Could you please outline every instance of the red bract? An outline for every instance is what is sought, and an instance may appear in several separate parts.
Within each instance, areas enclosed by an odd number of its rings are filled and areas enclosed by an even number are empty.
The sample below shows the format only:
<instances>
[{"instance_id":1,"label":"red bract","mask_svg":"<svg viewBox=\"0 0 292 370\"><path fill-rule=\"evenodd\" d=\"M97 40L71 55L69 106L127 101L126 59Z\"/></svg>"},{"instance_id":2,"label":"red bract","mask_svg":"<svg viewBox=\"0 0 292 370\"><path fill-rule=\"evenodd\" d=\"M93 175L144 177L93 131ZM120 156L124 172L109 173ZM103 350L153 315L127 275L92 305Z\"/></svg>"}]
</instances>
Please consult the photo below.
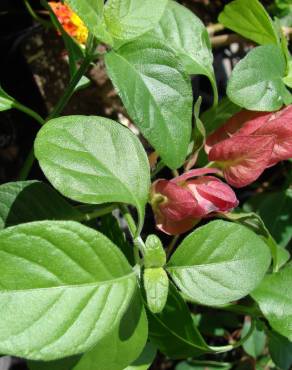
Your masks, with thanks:
<instances>
[{"instance_id":1,"label":"red bract","mask_svg":"<svg viewBox=\"0 0 292 370\"><path fill-rule=\"evenodd\" d=\"M216 213L229 211L238 205L238 201L234 192L229 186L213 176L203 176L195 179L192 177L202 174L219 172L215 169L201 169L190 171L183 175L169 181L164 179L160 179L154 182L152 186L151 197L151 204L154 212L157 228L168 234L174 235L183 233L191 229L202 219Z\"/></svg>"},{"instance_id":2,"label":"red bract","mask_svg":"<svg viewBox=\"0 0 292 370\"><path fill-rule=\"evenodd\" d=\"M268 113L241 111L235 115L207 139L206 151L209 153L209 161L215 161L221 169L222 167L227 182L236 187L242 187L251 183L257 179L266 168L272 166L278 162L292 157L292 107L291 105L275 113Z\"/></svg>"},{"instance_id":3,"label":"red bract","mask_svg":"<svg viewBox=\"0 0 292 370\"><path fill-rule=\"evenodd\" d=\"M260 136L234 136L213 146L209 154L209 160L214 161L222 168L226 181L231 185L238 188L246 186L256 180L263 172L269 163L275 142L275 137L268 135L262 135Z\"/></svg>"}]
</instances>

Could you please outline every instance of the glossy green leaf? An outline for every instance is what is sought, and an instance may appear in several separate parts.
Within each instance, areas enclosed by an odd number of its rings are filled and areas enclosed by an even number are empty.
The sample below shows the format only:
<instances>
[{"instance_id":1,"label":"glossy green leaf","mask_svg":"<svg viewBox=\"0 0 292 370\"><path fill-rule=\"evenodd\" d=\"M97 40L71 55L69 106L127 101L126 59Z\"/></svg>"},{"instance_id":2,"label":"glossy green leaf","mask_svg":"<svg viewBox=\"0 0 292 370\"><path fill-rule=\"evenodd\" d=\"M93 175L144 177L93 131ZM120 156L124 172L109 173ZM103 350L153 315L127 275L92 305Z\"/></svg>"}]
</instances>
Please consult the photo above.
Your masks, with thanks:
<instances>
[{"instance_id":1,"label":"glossy green leaf","mask_svg":"<svg viewBox=\"0 0 292 370\"><path fill-rule=\"evenodd\" d=\"M288 244L292 237L292 216L291 212L292 206L292 189L287 189L282 191L260 194L252 198L244 205L244 209L251 211L257 212L260 216L264 222L266 226L279 245L284 247Z\"/></svg>"},{"instance_id":2,"label":"glossy green leaf","mask_svg":"<svg viewBox=\"0 0 292 370\"><path fill-rule=\"evenodd\" d=\"M284 56L278 46L274 45L265 45L256 48L249 52L247 56L240 61L235 67L228 82L227 94L231 101L240 106L250 110L267 111L274 111L280 109L284 104L289 105L292 101L292 96L285 86L282 80L286 72L286 62Z\"/></svg>"},{"instance_id":3,"label":"glossy green leaf","mask_svg":"<svg viewBox=\"0 0 292 370\"><path fill-rule=\"evenodd\" d=\"M255 328L255 329L248 339L243 343L243 348L247 354L251 356L256 359L258 357L263 354L263 353L265 346L266 340L266 336L264 331L257 328ZM244 338L247 334L250 329L251 325L251 322L246 320L244 324L243 329L241 333L241 338Z\"/></svg>"},{"instance_id":4,"label":"glossy green leaf","mask_svg":"<svg viewBox=\"0 0 292 370\"><path fill-rule=\"evenodd\" d=\"M0 232L0 268L1 272L0 283L0 352L34 360L52 360L85 352L100 341L112 330L118 326L130 302L137 285L135 274L119 249L101 234L76 222L64 221L41 221L10 227Z\"/></svg>"},{"instance_id":5,"label":"glossy green leaf","mask_svg":"<svg viewBox=\"0 0 292 370\"><path fill-rule=\"evenodd\" d=\"M69 198L85 203L97 204L109 202L121 202L135 205L138 211L140 220L140 229L143 222L145 205L147 201L150 182L150 173L148 160L142 145L136 136L129 130L113 121L101 117L73 116L69 116L51 120L39 131L35 144L35 153L42 169L47 177L56 189Z\"/></svg>"},{"instance_id":6,"label":"glossy green leaf","mask_svg":"<svg viewBox=\"0 0 292 370\"><path fill-rule=\"evenodd\" d=\"M0 186L0 229L11 226L27 222L43 220L78 220L82 218L82 214L74 208L56 192L56 191L46 184L36 181L22 181L18 182L13 182L4 184Z\"/></svg>"},{"instance_id":7,"label":"glossy green leaf","mask_svg":"<svg viewBox=\"0 0 292 370\"><path fill-rule=\"evenodd\" d=\"M192 92L190 80L183 72L175 54L172 50L159 41L143 38L127 44L116 52L112 51L106 55L105 59L108 73L128 112L144 136L157 151L166 165L173 169L180 167L183 163L186 157L191 134L192 108Z\"/></svg>"},{"instance_id":8,"label":"glossy green leaf","mask_svg":"<svg viewBox=\"0 0 292 370\"><path fill-rule=\"evenodd\" d=\"M146 268L158 267L162 267L165 265L166 261L166 254L163 248L163 246L160 240L156 235L152 234L150 234L147 238L145 243L144 258L144 264Z\"/></svg>"},{"instance_id":9,"label":"glossy green leaf","mask_svg":"<svg viewBox=\"0 0 292 370\"><path fill-rule=\"evenodd\" d=\"M164 12L168 0L124 0L108 0L105 6L104 18L109 31L113 37L113 38L121 40L130 40L138 37L150 30L158 23Z\"/></svg>"},{"instance_id":10,"label":"glossy green leaf","mask_svg":"<svg viewBox=\"0 0 292 370\"><path fill-rule=\"evenodd\" d=\"M148 307L152 313L160 313L165 306L167 299L169 286L169 282L168 277L164 269L160 267L156 267L154 268L145 268L143 275L143 279L147 302Z\"/></svg>"},{"instance_id":11,"label":"glossy green leaf","mask_svg":"<svg viewBox=\"0 0 292 370\"><path fill-rule=\"evenodd\" d=\"M259 44L279 44L279 36L278 36L274 26L272 20L262 4L257 0L248 0L248 5L246 0L235 0L226 5L224 9L220 14L218 20L226 27Z\"/></svg>"},{"instance_id":12,"label":"glossy green leaf","mask_svg":"<svg viewBox=\"0 0 292 370\"><path fill-rule=\"evenodd\" d=\"M188 74L201 74L206 76L210 79L214 92L215 98L216 100L218 95L216 81L213 68L213 57L209 35L202 21L192 12L183 6L174 1L170 0L162 17L158 25L150 33L151 36L157 38L173 49L176 53L180 61Z\"/></svg>"},{"instance_id":13,"label":"glossy green leaf","mask_svg":"<svg viewBox=\"0 0 292 370\"><path fill-rule=\"evenodd\" d=\"M155 344L161 352L169 357L174 359L198 356L207 352L212 352L207 345L197 329L194 325L189 309L185 302L176 289L170 282L169 293L166 305L163 311L159 314L155 315L148 311L149 329L151 342Z\"/></svg>"},{"instance_id":14,"label":"glossy green leaf","mask_svg":"<svg viewBox=\"0 0 292 370\"><path fill-rule=\"evenodd\" d=\"M269 335L269 350L271 357L273 361L277 367L283 370L287 370L291 369L292 363L292 342L291 342L286 338L280 335L275 332L270 332Z\"/></svg>"},{"instance_id":15,"label":"glossy green leaf","mask_svg":"<svg viewBox=\"0 0 292 370\"><path fill-rule=\"evenodd\" d=\"M199 228L185 238L170 259L167 269L175 283L188 298L199 303L207 305L222 305L241 298L249 294L261 281L270 264L270 253L266 244L254 233L245 227L240 225L223 221L213 221Z\"/></svg>"},{"instance_id":16,"label":"glossy green leaf","mask_svg":"<svg viewBox=\"0 0 292 370\"><path fill-rule=\"evenodd\" d=\"M291 291L292 281L292 265L289 265L278 272L266 276L262 282L258 287L251 295L255 299L264 315L273 329L290 340L292 342L292 328L291 324L292 310L292 295Z\"/></svg>"},{"instance_id":17,"label":"glossy green leaf","mask_svg":"<svg viewBox=\"0 0 292 370\"><path fill-rule=\"evenodd\" d=\"M139 357L131 365L124 369L125 370L148 370L150 367L155 358L157 352L156 347L154 347L152 343L147 343L143 351Z\"/></svg>"},{"instance_id":18,"label":"glossy green leaf","mask_svg":"<svg viewBox=\"0 0 292 370\"><path fill-rule=\"evenodd\" d=\"M147 340L148 332L148 325L146 315L138 287L128 308L123 316L119 325L114 330L110 332L94 347L89 351L83 355L81 359L73 369L74 370L117 370L123 369L137 359L144 347Z\"/></svg>"},{"instance_id":19,"label":"glossy green leaf","mask_svg":"<svg viewBox=\"0 0 292 370\"><path fill-rule=\"evenodd\" d=\"M113 40L110 34L106 29L106 25L103 18L104 4L104 0L67 0L68 5L76 12L81 19L92 34L99 40L108 44L112 45Z\"/></svg>"},{"instance_id":20,"label":"glossy green leaf","mask_svg":"<svg viewBox=\"0 0 292 370\"><path fill-rule=\"evenodd\" d=\"M14 107L14 105L15 99L10 96L2 89L1 84L0 86L0 112L3 111L8 110Z\"/></svg>"}]
</instances>

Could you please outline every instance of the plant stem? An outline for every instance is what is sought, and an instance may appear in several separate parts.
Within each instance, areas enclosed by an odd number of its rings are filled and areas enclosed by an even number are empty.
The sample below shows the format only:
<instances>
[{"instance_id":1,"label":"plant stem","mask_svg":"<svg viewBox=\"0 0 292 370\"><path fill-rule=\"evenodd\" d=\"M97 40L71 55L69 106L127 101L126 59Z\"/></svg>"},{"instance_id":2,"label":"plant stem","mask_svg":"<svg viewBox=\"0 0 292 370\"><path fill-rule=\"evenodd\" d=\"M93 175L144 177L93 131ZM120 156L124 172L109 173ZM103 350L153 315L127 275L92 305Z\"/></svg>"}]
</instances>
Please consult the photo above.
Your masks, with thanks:
<instances>
[{"instance_id":1,"label":"plant stem","mask_svg":"<svg viewBox=\"0 0 292 370\"><path fill-rule=\"evenodd\" d=\"M68 85L63 95L53 110L48 117L47 120L49 120L59 116L62 112L64 108L72 96L74 92L74 90L80 80L85 73L91 62L91 57L90 55L86 55L82 63L79 68L73 76Z\"/></svg>"},{"instance_id":2,"label":"plant stem","mask_svg":"<svg viewBox=\"0 0 292 370\"><path fill-rule=\"evenodd\" d=\"M143 255L145 251L145 245L141 237L139 236L135 238L137 227L135 222L127 206L121 203L120 208L120 209L128 225L129 230L133 239L134 247L134 253L135 261L138 265L139 264L141 263L139 254L139 250Z\"/></svg>"},{"instance_id":3,"label":"plant stem","mask_svg":"<svg viewBox=\"0 0 292 370\"><path fill-rule=\"evenodd\" d=\"M13 106L14 108L18 109L18 110L23 112L31 117L35 120L42 125L45 123L45 120L37 113L31 109L27 107L16 101L14 101Z\"/></svg>"},{"instance_id":4,"label":"plant stem","mask_svg":"<svg viewBox=\"0 0 292 370\"><path fill-rule=\"evenodd\" d=\"M107 206L101 207L100 207L96 209L91 212L87 212L81 215L80 214L80 218L76 218L73 220L78 221L89 221L98 217L100 217L110 213L118 207L119 206L115 203Z\"/></svg>"},{"instance_id":5,"label":"plant stem","mask_svg":"<svg viewBox=\"0 0 292 370\"><path fill-rule=\"evenodd\" d=\"M43 125L50 119L54 118L60 115L66 105L73 94L76 86L86 71L91 61L91 55L87 54L79 68L73 76L63 95L59 101L54 109L49 116L45 122L38 114L26 107L16 102L14 105L17 109L21 110L37 120L37 121ZM27 178L35 160L33 147L29 153L20 172L19 179L24 180Z\"/></svg>"},{"instance_id":6,"label":"plant stem","mask_svg":"<svg viewBox=\"0 0 292 370\"><path fill-rule=\"evenodd\" d=\"M179 238L179 235L177 235L173 237L171 241L166 250L167 258L169 258L173 250L174 249Z\"/></svg>"},{"instance_id":7,"label":"plant stem","mask_svg":"<svg viewBox=\"0 0 292 370\"><path fill-rule=\"evenodd\" d=\"M153 179L165 166L166 165L162 162L164 161L159 161L156 167L152 173L151 175L151 179Z\"/></svg>"},{"instance_id":8,"label":"plant stem","mask_svg":"<svg viewBox=\"0 0 292 370\"><path fill-rule=\"evenodd\" d=\"M34 148L32 147L27 157L26 158L24 163L22 167L19 175L18 178L21 181L26 180L29 174L34 163L35 158L34 153Z\"/></svg>"},{"instance_id":9,"label":"plant stem","mask_svg":"<svg viewBox=\"0 0 292 370\"><path fill-rule=\"evenodd\" d=\"M51 24L50 22L43 19L36 14L34 10L31 6L28 0L24 0L24 3L27 9L27 10L32 17L34 19L47 28L51 28Z\"/></svg>"},{"instance_id":10,"label":"plant stem","mask_svg":"<svg viewBox=\"0 0 292 370\"><path fill-rule=\"evenodd\" d=\"M216 309L232 312L242 315L249 315L249 316L257 318L262 316L262 314L258 308L253 306L250 307L241 305L233 304L229 304L231 305L220 306L216 307Z\"/></svg>"}]
</instances>

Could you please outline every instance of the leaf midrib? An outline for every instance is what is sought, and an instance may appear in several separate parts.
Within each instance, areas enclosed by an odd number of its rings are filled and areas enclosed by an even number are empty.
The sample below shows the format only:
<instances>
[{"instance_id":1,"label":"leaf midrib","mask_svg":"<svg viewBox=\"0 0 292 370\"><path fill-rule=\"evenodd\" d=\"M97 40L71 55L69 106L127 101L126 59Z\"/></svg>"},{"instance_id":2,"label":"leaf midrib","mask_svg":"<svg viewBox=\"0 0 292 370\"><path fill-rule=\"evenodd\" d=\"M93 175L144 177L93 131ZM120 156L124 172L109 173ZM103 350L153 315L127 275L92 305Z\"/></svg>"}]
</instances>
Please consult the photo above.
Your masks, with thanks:
<instances>
[{"instance_id":1,"label":"leaf midrib","mask_svg":"<svg viewBox=\"0 0 292 370\"><path fill-rule=\"evenodd\" d=\"M118 52L114 52L114 54L123 60L129 67L134 73L135 75L139 77L139 78L142 82L145 88L145 90L147 90L149 95L154 103L163 121L164 125L167 130L168 135L167 135L172 143L173 147L175 147L173 139L169 133L168 127L165 119L160 109L160 108L151 92L150 91L143 78L141 78L141 76L131 63L123 56L119 53Z\"/></svg>"},{"instance_id":2,"label":"leaf midrib","mask_svg":"<svg viewBox=\"0 0 292 370\"><path fill-rule=\"evenodd\" d=\"M112 284L124 280L131 280L129 279L133 276L135 276L135 272L133 271L126 275L116 278L110 280L106 280L99 282L87 283L72 285L62 285L49 287L41 288L31 288L27 289L11 290L0 290L0 295L3 294L14 294L27 292L34 291L42 291L63 289L65 288L72 289L76 289L86 287L95 287Z\"/></svg>"}]
</instances>

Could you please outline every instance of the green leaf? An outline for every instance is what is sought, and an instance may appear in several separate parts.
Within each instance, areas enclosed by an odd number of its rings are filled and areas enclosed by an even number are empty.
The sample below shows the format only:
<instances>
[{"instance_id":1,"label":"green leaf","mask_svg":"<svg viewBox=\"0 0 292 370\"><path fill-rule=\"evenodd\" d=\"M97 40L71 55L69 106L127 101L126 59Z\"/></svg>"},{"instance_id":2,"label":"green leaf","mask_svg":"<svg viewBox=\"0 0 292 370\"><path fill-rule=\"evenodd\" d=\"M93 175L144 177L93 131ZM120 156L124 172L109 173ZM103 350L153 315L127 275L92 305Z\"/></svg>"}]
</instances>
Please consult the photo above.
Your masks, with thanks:
<instances>
[{"instance_id":1,"label":"green leaf","mask_svg":"<svg viewBox=\"0 0 292 370\"><path fill-rule=\"evenodd\" d=\"M158 41L144 38L125 45L116 52L112 51L106 55L105 59L108 73L122 100L129 114L144 136L157 151L166 165L173 169L180 167L183 163L186 157L191 134L192 110L192 92L190 80L183 72L175 54L171 49Z\"/></svg>"},{"instance_id":2,"label":"green leaf","mask_svg":"<svg viewBox=\"0 0 292 370\"><path fill-rule=\"evenodd\" d=\"M109 202L121 202L135 205L138 211L141 229L143 221L145 205L147 201L150 182L150 172L148 160L142 145L136 136L129 130L113 121L101 117L73 116L67 116L50 121L39 131L35 144L35 154L40 163L42 169L55 188L59 190L62 194L70 198L84 203L97 204Z\"/></svg>"},{"instance_id":3,"label":"green leaf","mask_svg":"<svg viewBox=\"0 0 292 370\"><path fill-rule=\"evenodd\" d=\"M100 369L112 370L123 369L137 359L144 347L147 340L148 332L148 325L146 316L139 289L137 289L127 310L123 316L119 325L114 330L110 332L94 347L88 352L84 354L73 370L102 370Z\"/></svg>"},{"instance_id":4,"label":"green leaf","mask_svg":"<svg viewBox=\"0 0 292 370\"><path fill-rule=\"evenodd\" d=\"M285 84L286 85L290 88L292 88L292 61L291 59L288 63L288 71L286 76L282 79Z\"/></svg>"},{"instance_id":5,"label":"green leaf","mask_svg":"<svg viewBox=\"0 0 292 370\"><path fill-rule=\"evenodd\" d=\"M27 361L27 363L29 370L71 370L78 361L80 357L79 356L75 356L73 357L69 357L64 359L53 361L46 362L34 361Z\"/></svg>"},{"instance_id":6,"label":"green leaf","mask_svg":"<svg viewBox=\"0 0 292 370\"><path fill-rule=\"evenodd\" d=\"M155 344L161 352L169 357L174 359L198 356L207 352L212 352L194 325L190 312L185 302L171 282L169 288L169 293L166 305L163 311L159 314L155 315L148 311L149 329L151 342Z\"/></svg>"},{"instance_id":7,"label":"green leaf","mask_svg":"<svg viewBox=\"0 0 292 370\"><path fill-rule=\"evenodd\" d=\"M27 222L43 220L77 220L82 218L82 214L71 206L68 202L61 197L56 191L46 184L36 181L22 181L18 182L13 182L4 184L0 186L0 230L6 227L15 225Z\"/></svg>"},{"instance_id":8,"label":"green leaf","mask_svg":"<svg viewBox=\"0 0 292 370\"><path fill-rule=\"evenodd\" d=\"M92 34L99 40L110 45L113 45L113 40L109 32L107 31L103 16L104 0L67 0L68 5L74 10L81 19Z\"/></svg>"},{"instance_id":9,"label":"green leaf","mask_svg":"<svg viewBox=\"0 0 292 370\"><path fill-rule=\"evenodd\" d=\"M137 285L135 274L119 249L101 234L76 222L64 221L41 221L10 227L0 232L0 293L1 297L0 312L0 352L33 360L53 360L85 352L101 340L119 324L128 307Z\"/></svg>"},{"instance_id":10,"label":"green leaf","mask_svg":"<svg viewBox=\"0 0 292 370\"><path fill-rule=\"evenodd\" d=\"M246 0L235 0L225 6L224 10L220 14L218 20L226 27L259 44L279 44L279 37L274 27L272 20L261 3L257 0L248 0L248 7Z\"/></svg>"},{"instance_id":11,"label":"green leaf","mask_svg":"<svg viewBox=\"0 0 292 370\"><path fill-rule=\"evenodd\" d=\"M147 238L145 243L144 258L144 264L146 268L158 267L162 267L165 265L166 261L166 254L163 248L163 246L160 240L156 235L152 234L150 234Z\"/></svg>"},{"instance_id":12,"label":"green leaf","mask_svg":"<svg viewBox=\"0 0 292 370\"><path fill-rule=\"evenodd\" d=\"M250 110L267 111L274 111L280 109L284 104L289 105L292 101L292 96L285 86L282 80L286 72L286 62L283 54L278 46L274 45L264 45L256 48L249 52L247 56L240 61L235 67L228 82L227 94L231 101L240 106Z\"/></svg>"},{"instance_id":13,"label":"green leaf","mask_svg":"<svg viewBox=\"0 0 292 370\"><path fill-rule=\"evenodd\" d=\"M291 342L286 338L274 332L270 332L269 335L269 351L272 359L276 366L283 370L287 370L291 369L292 363L292 342Z\"/></svg>"},{"instance_id":14,"label":"green leaf","mask_svg":"<svg viewBox=\"0 0 292 370\"><path fill-rule=\"evenodd\" d=\"M215 99L216 101L218 99L218 95L216 81L213 66L213 57L209 35L202 21L193 13L185 7L174 1L170 0L162 17L158 25L150 33L151 36L157 38L173 49L176 53L180 61L188 74L201 74L207 76L210 80L214 91Z\"/></svg>"},{"instance_id":15,"label":"green leaf","mask_svg":"<svg viewBox=\"0 0 292 370\"><path fill-rule=\"evenodd\" d=\"M292 237L292 216L291 212L292 206L292 189L288 189L281 191L277 192L265 193L257 195L249 200L244 206L244 209L252 210L258 213L262 219L268 229L279 245L283 247L287 246L290 241Z\"/></svg>"},{"instance_id":16,"label":"green leaf","mask_svg":"<svg viewBox=\"0 0 292 370\"><path fill-rule=\"evenodd\" d=\"M169 286L169 282L168 277L164 269L160 267L156 267L154 268L146 268L144 271L143 278L144 286L146 294L147 302L148 307L152 313L160 313L165 306L167 299Z\"/></svg>"},{"instance_id":17,"label":"green leaf","mask_svg":"<svg viewBox=\"0 0 292 370\"><path fill-rule=\"evenodd\" d=\"M125 370L148 370L150 367L156 356L157 352L156 348L150 343L147 343L143 351L139 357L139 358L135 360L133 364L124 369Z\"/></svg>"},{"instance_id":18,"label":"green leaf","mask_svg":"<svg viewBox=\"0 0 292 370\"><path fill-rule=\"evenodd\" d=\"M2 88L0 84L0 112L3 111L8 110L14 107L15 99L8 95Z\"/></svg>"},{"instance_id":19,"label":"green leaf","mask_svg":"<svg viewBox=\"0 0 292 370\"><path fill-rule=\"evenodd\" d=\"M291 290L292 282L292 265L288 265L278 272L266 276L262 282L251 295L255 299L264 315L273 329L290 340L292 342L292 328L291 324L292 308Z\"/></svg>"},{"instance_id":20,"label":"green leaf","mask_svg":"<svg viewBox=\"0 0 292 370\"><path fill-rule=\"evenodd\" d=\"M266 340L266 336L264 331L257 328L255 328L255 329L249 338L243 343L243 347L246 353L252 357L256 359L258 357L263 353L265 346ZM241 333L241 338L245 337L249 331L251 326L251 322L247 320L246 320L244 324L243 329Z\"/></svg>"},{"instance_id":21,"label":"green leaf","mask_svg":"<svg viewBox=\"0 0 292 370\"><path fill-rule=\"evenodd\" d=\"M121 40L130 40L138 37L150 30L158 23L164 12L168 0L124 0L108 0L105 6L104 18L109 31L113 37L113 38Z\"/></svg>"},{"instance_id":22,"label":"green leaf","mask_svg":"<svg viewBox=\"0 0 292 370\"><path fill-rule=\"evenodd\" d=\"M241 298L249 294L261 281L270 264L270 253L266 244L254 233L245 227L237 224L223 221L213 221L199 228L185 238L170 259L167 269L175 283L188 298L201 304L210 305L222 305Z\"/></svg>"},{"instance_id":23,"label":"green leaf","mask_svg":"<svg viewBox=\"0 0 292 370\"><path fill-rule=\"evenodd\" d=\"M219 103L215 109L211 108L203 113L200 118L204 125L206 132L207 136L216 130L235 114L241 110L241 107L233 103L228 97L224 97Z\"/></svg>"}]
</instances>

